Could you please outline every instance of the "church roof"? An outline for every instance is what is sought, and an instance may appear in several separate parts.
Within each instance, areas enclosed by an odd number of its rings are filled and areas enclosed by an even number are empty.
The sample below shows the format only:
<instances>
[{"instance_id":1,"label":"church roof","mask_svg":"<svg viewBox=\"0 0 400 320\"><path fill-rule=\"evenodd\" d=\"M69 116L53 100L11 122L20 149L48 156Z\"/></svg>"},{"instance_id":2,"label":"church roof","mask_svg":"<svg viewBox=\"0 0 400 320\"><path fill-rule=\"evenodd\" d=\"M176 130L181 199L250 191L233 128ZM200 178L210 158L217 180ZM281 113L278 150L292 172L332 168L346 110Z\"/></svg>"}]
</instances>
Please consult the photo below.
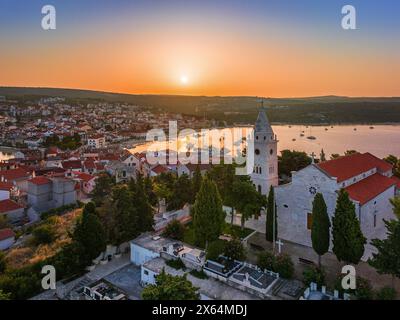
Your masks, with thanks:
<instances>
[{"instance_id":1,"label":"church roof","mask_svg":"<svg viewBox=\"0 0 400 320\"><path fill-rule=\"evenodd\" d=\"M387 171L392 170L392 165L385 161L380 159L369 153L357 153L347 156L340 157L336 159L327 161L317 164L317 166L325 172L332 177L336 177L338 182L344 181L375 168L377 169L377 171L382 173Z\"/></svg>"},{"instance_id":2,"label":"church roof","mask_svg":"<svg viewBox=\"0 0 400 320\"><path fill-rule=\"evenodd\" d=\"M264 108L262 107L259 112L255 125L255 131L258 132L265 132L272 133L273 131L270 124Z\"/></svg>"},{"instance_id":3,"label":"church roof","mask_svg":"<svg viewBox=\"0 0 400 320\"><path fill-rule=\"evenodd\" d=\"M392 179L382 175L378 173L376 173L356 183L345 188L349 195L352 200L356 200L362 205L363 205L376 197L385 191L397 183Z\"/></svg>"}]
</instances>

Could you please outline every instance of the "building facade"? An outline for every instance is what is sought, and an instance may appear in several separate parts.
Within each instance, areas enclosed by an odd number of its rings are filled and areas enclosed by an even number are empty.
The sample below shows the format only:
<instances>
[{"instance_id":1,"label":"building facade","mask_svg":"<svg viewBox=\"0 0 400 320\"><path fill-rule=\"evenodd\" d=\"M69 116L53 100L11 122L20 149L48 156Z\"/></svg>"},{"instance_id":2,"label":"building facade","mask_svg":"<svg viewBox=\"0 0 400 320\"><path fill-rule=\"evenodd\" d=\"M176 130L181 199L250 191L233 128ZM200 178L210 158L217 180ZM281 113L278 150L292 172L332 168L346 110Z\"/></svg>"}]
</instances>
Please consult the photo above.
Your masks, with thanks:
<instances>
[{"instance_id":1,"label":"building facade","mask_svg":"<svg viewBox=\"0 0 400 320\"><path fill-rule=\"evenodd\" d=\"M279 237L288 241L311 247L312 203L316 194L321 192L326 203L329 216L332 220L336 206L337 195L340 189L345 188L355 206L357 216L360 222L362 232L367 239L363 260L367 260L376 249L369 243L372 238L386 238L386 228L383 220L394 219L392 207L389 200L395 196L396 188L396 181L392 176L392 166L384 161L368 153L347 156L317 164L312 164L297 172L292 172L292 182L275 188L277 217L278 221L278 231Z\"/></svg>"},{"instance_id":2,"label":"building facade","mask_svg":"<svg viewBox=\"0 0 400 320\"><path fill-rule=\"evenodd\" d=\"M278 186L278 169L277 144L278 142L277 137L274 133L268 119L264 108L261 108L256 121L254 131L254 167L253 172L251 175L251 180L258 191L262 194L268 194L270 186Z\"/></svg>"}]
</instances>

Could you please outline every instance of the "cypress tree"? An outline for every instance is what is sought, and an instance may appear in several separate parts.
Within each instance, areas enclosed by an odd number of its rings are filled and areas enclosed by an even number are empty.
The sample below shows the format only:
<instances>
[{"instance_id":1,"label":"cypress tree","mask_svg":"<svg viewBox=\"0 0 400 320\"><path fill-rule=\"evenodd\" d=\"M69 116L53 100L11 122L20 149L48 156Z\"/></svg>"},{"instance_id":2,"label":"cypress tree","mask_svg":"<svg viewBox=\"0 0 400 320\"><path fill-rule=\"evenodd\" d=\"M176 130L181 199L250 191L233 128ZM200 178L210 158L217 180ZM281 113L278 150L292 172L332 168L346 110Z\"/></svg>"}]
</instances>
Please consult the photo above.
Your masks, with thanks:
<instances>
[{"instance_id":1,"label":"cypress tree","mask_svg":"<svg viewBox=\"0 0 400 320\"><path fill-rule=\"evenodd\" d=\"M271 242L275 239L277 239L278 230L277 225L277 216L276 211L274 207L275 206L274 195L274 190L272 186L271 185L269 192L267 205L266 222L266 240ZM274 229L275 231L275 238L274 235ZM275 219L275 227L274 225L274 221ZM275 214L275 218L274 219L274 214Z\"/></svg>"},{"instance_id":2,"label":"cypress tree","mask_svg":"<svg viewBox=\"0 0 400 320\"><path fill-rule=\"evenodd\" d=\"M364 253L364 247L366 243L366 239L362 233L359 221L356 215L355 206L351 201L347 192L343 189L341 189L338 196L334 217L332 219L332 224L333 228L332 232L333 238L333 250L338 260L348 263L358 264Z\"/></svg>"},{"instance_id":3,"label":"cypress tree","mask_svg":"<svg viewBox=\"0 0 400 320\"><path fill-rule=\"evenodd\" d=\"M206 177L202 182L201 186L192 209L194 234L196 243L201 246L205 245L207 248L207 244L212 241L217 239L221 233L225 217L225 213L222 208L222 202L216 184Z\"/></svg>"},{"instance_id":4,"label":"cypress tree","mask_svg":"<svg viewBox=\"0 0 400 320\"><path fill-rule=\"evenodd\" d=\"M82 263L89 264L91 260L99 256L99 254L105 250L106 246L106 235L103 227L96 213L94 204L90 201L83 209L82 215L78 221L73 233L72 238L75 241L80 252L80 259Z\"/></svg>"},{"instance_id":5,"label":"cypress tree","mask_svg":"<svg viewBox=\"0 0 400 320\"><path fill-rule=\"evenodd\" d=\"M314 250L318 255L318 262L320 268L321 266L321 256L325 254L329 250L330 238L330 220L327 211L327 207L322 194L318 192L315 197L313 202L312 217L312 227L311 232L312 246Z\"/></svg>"},{"instance_id":6,"label":"cypress tree","mask_svg":"<svg viewBox=\"0 0 400 320\"><path fill-rule=\"evenodd\" d=\"M145 190L144 181L141 177L136 183L135 188L133 191L133 204L136 215L138 226L138 231L141 232L152 231L153 229L154 219L153 210L150 204Z\"/></svg>"}]
</instances>

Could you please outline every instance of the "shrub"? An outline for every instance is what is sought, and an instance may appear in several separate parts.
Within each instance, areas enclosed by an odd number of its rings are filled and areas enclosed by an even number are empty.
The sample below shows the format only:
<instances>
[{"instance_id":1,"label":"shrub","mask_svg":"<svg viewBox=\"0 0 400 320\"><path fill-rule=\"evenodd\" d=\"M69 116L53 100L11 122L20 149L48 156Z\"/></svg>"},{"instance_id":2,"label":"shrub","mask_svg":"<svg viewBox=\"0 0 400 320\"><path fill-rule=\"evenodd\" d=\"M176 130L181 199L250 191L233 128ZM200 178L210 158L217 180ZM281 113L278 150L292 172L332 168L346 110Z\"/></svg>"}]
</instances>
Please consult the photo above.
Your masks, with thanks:
<instances>
[{"instance_id":1,"label":"shrub","mask_svg":"<svg viewBox=\"0 0 400 320\"><path fill-rule=\"evenodd\" d=\"M6 267L6 262L5 255L1 250L0 252L0 274L1 274L5 271Z\"/></svg>"},{"instance_id":2,"label":"shrub","mask_svg":"<svg viewBox=\"0 0 400 320\"><path fill-rule=\"evenodd\" d=\"M183 241L184 236L185 232L185 228L183 224L177 220L173 220L167 225L163 233L163 236L177 240Z\"/></svg>"},{"instance_id":3,"label":"shrub","mask_svg":"<svg viewBox=\"0 0 400 320\"><path fill-rule=\"evenodd\" d=\"M272 252L268 251L263 251L265 252L261 252L258 256L258 260L257 264L260 269L265 270L265 269L270 270L272 271L274 266L275 261L275 257Z\"/></svg>"},{"instance_id":4,"label":"shrub","mask_svg":"<svg viewBox=\"0 0 400 320\"><path fill-rule=\"evenodd\" d=\"M208 278L207 274L203 271L204 270L198 271L194 269L194 270L191 271L190 274L197 278L202 279L208 279Z\"/></svg>"},{"instance_id":5,"label":"shrub","mask_svg":"<svg viewBox=\"0 0 400 320\"><path fill-rule=\"evenodd\" d=\"M273 267L273 271L279 273L281 277L288 279L292 278L294 271L294 266L292 261L289 255L285 254L281 254L275 257L275 261Z\"/></svg>"},{"instance_id":6,"label":"shrub","mask_svg":"<svg viewBox=\"0 0 400 320\"><path fill-rule=\"evenodd\" d=\"M221 240L215 240L217 241L210 242L207 248L207 251L206 258L210 260L216 260L220 255L224 253L225 249L225 241Z\"/></svg>"},{"instance_id":7,"label":"shrub","mask_svg":"<svg viewBox=\"0 0 400 320\"><path fill-rule=\"evenodd\" d=\"M181 269L185 270L186 268L184 264L180 258L176 259L175 261L175 259L167 260L166 263L169 266L177 270Z\"/></svg>"},{"instance_id":8,"label":"shrub","mask_svg":"<svg viewBox=\"0 0 400 320\"><path fill-rule=\"evenodd\" d=\"M373 290L370 281L366 279L359 277L357 277L356 282L356 288L354 292L355 297L359 300L372 300L373 298Z\"/></svg>"},{"instance_id":9,"label":"shrub","mask_svg":"<svg viewBox=\"0 0 400 320\"><path fill-rule=\"evenodd\" d=\"M376 294L376 299L379 300L395 300L397 295L397 293L395 289L391 287L383 287L383 288L379 290Z\"/></svg>"},{"instance_id":10,"label":"shrub","mask_svg":"<svg viewBox=\"0 0 400 320\"><path fill-rule=\"evenodd\" d=\"M240 240L236 239L233 239L233 240L226 242L224 248L224 254L228 259L233 260L237 260L241 261L245 259L245 253L244 248Z\"/></svg>"},{"instance_id":11,"label":"shrub","mask_svg":"<svg viewBox=\"0 0 400 320\"><path fill-rule=\"evenodd\" d=\"M43 224L34 229L32 233L35 244L48 244L52 242L55 238L55 232L53 228L50 224Z\"/></svg>"},{"instance_id":12,"label":"shrub","mask_svg":"<svg viewBox=\"0 0 400 320\"><path fill-rule=\"evenodd\" d=\"M303 275L303 283L307 286L309 286L311 282L315 283L320 287L324 285L325 285L325 272L323 268L312 267L308 267L304 270Z\"/></svg>"}]
</instances>

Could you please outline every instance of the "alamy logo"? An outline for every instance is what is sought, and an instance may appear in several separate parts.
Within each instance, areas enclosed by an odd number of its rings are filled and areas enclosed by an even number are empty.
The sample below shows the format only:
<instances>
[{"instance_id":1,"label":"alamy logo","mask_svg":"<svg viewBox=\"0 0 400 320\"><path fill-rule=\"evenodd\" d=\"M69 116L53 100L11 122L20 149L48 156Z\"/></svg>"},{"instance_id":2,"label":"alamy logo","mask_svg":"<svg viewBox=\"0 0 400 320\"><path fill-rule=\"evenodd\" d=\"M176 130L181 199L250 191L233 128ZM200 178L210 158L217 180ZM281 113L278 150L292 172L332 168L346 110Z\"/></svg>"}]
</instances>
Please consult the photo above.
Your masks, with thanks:
<instances>
[{"instance_id":1,"label":"alamy logo","mask_svg":"<svg viewBox=\"0 0 400 320\"><path fill-rule=\"evenodd\" d=\"M41 271L42 274L46 274L42 279L41 284L43 289L46 290L52 289L52 290L56 289L56 271L54 266L50 265L44 265Z\"/></svg>"},{"instance_id":2,"label":"alamy logo","mask_svg":"<svg viewBox=\"0 0 400 320\"><path fill-rule=\"evenodd\" d=\"M341 284L343 289L346 290L352 290L356 289L356 270L354 266L350 265L347 265L342 268L342 274L346 274L345 275L342 279Z\"/></svg>"},{"instance_id":3,"label":"alamy logo","mask_svg":"<svg viewBox=\"0 0 400 320\"><path fill-rule=\"evenodd\" d=\"M44 31L45 30L55 30L56 28L56 10L54 6L52 5L46 5L42 7L41 13L45 15L42 19L41 21L41 25Z\"/></svg>"},{"instance_id":4,"label":"alamy logo","mask_svg":"<svg viewBox=\"0 0 400 320\"><path fill-rule=\"evenodd\" d=\"M222 159L224 164L236 164L236 175L248 175L253 172L254 162L254 128L248 128L205 129L201 129L199 133L192 129L184 129L178 132L177 121L169 121L169 126L168 139L163 129L153 129L147 132L146 137L146 141L151 143L146 152L146 160L151 165L155 165L159 164L164 165L189 164L220 164Z\"/></svg>"},{"instance_id":5,"label":"alamy logo","mask_svg":"<svg viewBox=\"0 0 400 320\"><path fill-rule=\"evenodd\" d=\"M350 5L346 5L342 7L342 14L344 15L342 18L342 22L341 24L343 29L348 30L355 30L356 28L356 10L354 6Z\"/></svg>"}]
</instances>

